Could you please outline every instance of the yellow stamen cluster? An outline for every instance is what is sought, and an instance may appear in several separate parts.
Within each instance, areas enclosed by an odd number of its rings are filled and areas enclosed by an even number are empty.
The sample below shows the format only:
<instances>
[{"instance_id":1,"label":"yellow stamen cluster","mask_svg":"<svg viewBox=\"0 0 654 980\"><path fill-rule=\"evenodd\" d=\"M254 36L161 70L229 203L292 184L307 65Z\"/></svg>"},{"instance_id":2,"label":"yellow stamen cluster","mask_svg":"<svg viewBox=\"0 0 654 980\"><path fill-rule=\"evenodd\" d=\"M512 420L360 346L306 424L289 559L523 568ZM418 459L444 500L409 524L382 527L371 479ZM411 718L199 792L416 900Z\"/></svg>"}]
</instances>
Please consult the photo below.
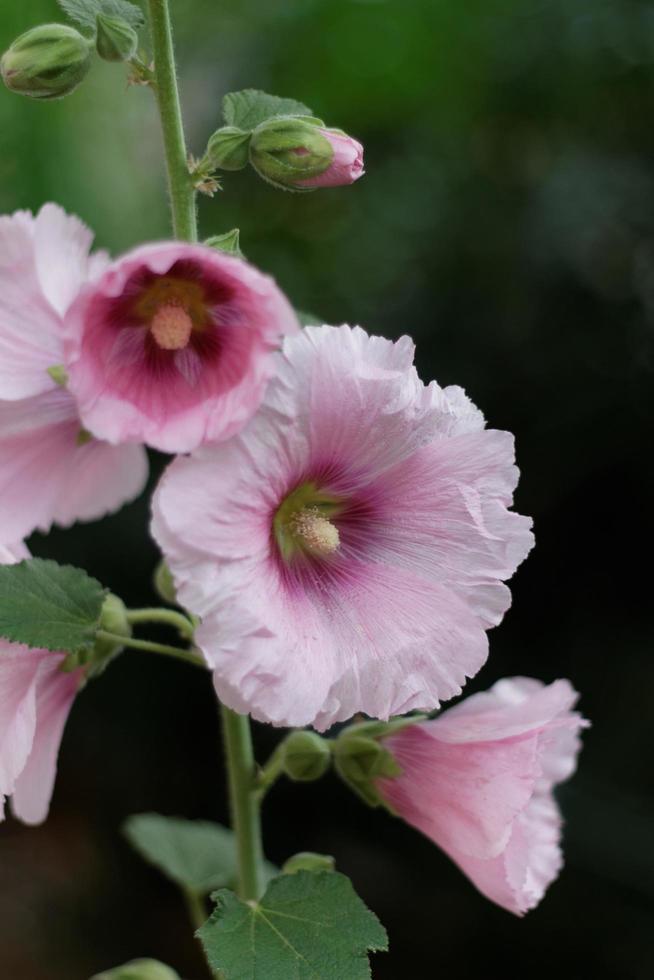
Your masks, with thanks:
<instances>
[{"instance_id":1,"label":"yellow stamen cluster","mask_svg":"<svg viewBox=\"0 0 654 980\"><path fill-rule=\"evenodd\" d=\"M305 507L295 513L289 523L289 530L300 546L313 555L320 557L325 557L334 553L339 548L340 540L338 528L333 524L315 507Z\"/></svg>"},{"instance_id":2,"label":"yellow stamen cluster","mask_svg":"<svg viewBox=\"0 0 654 980\"><path fill-rule=\"evenodd\" d=\"M173 303L168 303L160 306L153 315L150 322L150 330L153 337L159 347L164 350L174 351L184 349L188 345L193 328L193 321L187 310L183 306Z\"/></svg>"}]
</instances>

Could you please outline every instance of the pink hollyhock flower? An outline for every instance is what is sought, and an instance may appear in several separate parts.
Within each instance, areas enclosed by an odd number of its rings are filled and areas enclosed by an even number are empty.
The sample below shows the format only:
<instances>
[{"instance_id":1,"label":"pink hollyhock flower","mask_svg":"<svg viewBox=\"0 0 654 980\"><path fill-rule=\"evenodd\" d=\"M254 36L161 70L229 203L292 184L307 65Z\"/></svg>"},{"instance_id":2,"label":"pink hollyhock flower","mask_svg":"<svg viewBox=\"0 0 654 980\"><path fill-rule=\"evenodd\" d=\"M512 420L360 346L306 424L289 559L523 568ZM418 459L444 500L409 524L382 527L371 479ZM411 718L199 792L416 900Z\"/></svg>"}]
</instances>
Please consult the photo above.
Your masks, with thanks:
<instances>
[{"instance_id":1,"label":"pink hollyhock flower","mask_svg":"<svg viewBox=\"0 0 654 980\"><path fill-rule=\"evenodd\" d=\"M563 865L560 848L561 816L551 790L574 772L580 744L579 731L588 724L572 709L578 696L567 680L559 680L547 686L536 680L520 677L501 680L487 692L473 695L435 719L407 727L383 741L403 770L400 777L378 780L376 785L386 803L400 816L439 845L487 898L519 916L537 905Z\"/></svg>"},{"instance_id":2,"label":"pink hollyhock flower","mask_svg":"<svg viewBox=\"0 0 654 980\"><path fill-rule=\"evenodd\" d=\"M42 822L47 816L56 773L57 757L65 723L73 701L83 681L83 673L80 669L66 673L59 670L66 654L32 649L0 639L0 820L4 818L5 798L11 796L13 813L25 823L34 824ZM0 563L12 563L30 557L24 545L0 546Z\"/></svg>"},{"instance_id":3,"label":"pink hollyhock flower","mask_svg":"<svg viewBox=\"0 0 654 980\"><path fill-rule=\"evenodd\" d=\"M339 186L351 184L364 175L363 146L357 140L340 131L320 128L319 132L328 140L334 152L333 158L328 168L318 175L307 179L296 181L296 185L301 187L314 188Z\"/></svg>"},{"instance_id":4,"label":"pink hollyhock flower","mask_svg":"<svg viewBox=\"0 0 654 980\"><path fill-rule=\"evenodd\" d=\"M37 527L47 531L53 522L66 526L79 519L90 520L115 510L142 491L147 475L147 458L142 447L114 447L92 438L82 428L73 398L48 372L63 361L62 334L69 306L83 284L95 277L108 261L103 254L89 255L92 234L80 221L49 203L35 217L26 211L0 217L0 458L0 542L25 537Z\"/></svg>"},{"instance_id":5,"label":"pink hollyhock flower","mask_svg":"<svg viewBox=\"0 0 654 980\"><path fill-rule=\"evenodd\" d=\"M205 441L225 439L241 428L258 407L274 365L270 353L279 345L282 335L300 329L295 313L272 279L241 260L205 246L173 242L141 246L113 263L97 282L87 288L72 307L67 334L66 359L71 388L77 399L85 426L97 436L113 443L141 441L166 452L185 452Z\"/></svg>"},{"instance_id":6,"label":"pink hollyhock flower","mask_svg":"<svg viewBox=\"0 0 654 980\"><path fill-rule=\"evenodd\" d=\"M215 675L217 694L231 707L279 725L299 726L311 723L321 730L360 711L383 718L432 705L459 692L467 677L477 673L487 655L486 629L500 621L511 600L504 583L533 545L529 519L508 511L518 474L513 462L513 438L507 433L484 429L483 417L460 389L422 385L412 364L414 347L408 337L393 343L354 327L309 327L287 341L260 411L239 437L172 462L155 494L153 531L174 576L181 603L203 620L195 637Z\"/></svg>"}]
</instances>

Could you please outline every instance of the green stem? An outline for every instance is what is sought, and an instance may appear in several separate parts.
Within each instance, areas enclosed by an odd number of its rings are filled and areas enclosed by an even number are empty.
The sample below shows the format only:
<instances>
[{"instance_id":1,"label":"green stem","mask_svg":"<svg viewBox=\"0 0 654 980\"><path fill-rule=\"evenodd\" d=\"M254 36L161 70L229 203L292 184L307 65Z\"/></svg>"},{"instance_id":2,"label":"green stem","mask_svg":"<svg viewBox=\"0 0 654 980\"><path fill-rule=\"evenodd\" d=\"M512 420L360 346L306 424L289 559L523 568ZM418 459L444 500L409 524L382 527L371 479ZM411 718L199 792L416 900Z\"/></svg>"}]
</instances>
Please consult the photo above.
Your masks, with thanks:
<instances>
[{"instance_id":1,"label":"green stem","mask_svg":"<svg viewBox=\"0 0 654 980\"><path fill-rule=\"evenodd\" d=\"M153 607L154 608L132 609L127 611L127 619L130 624L148 623L153 622L169 625L177 629L180 635L185 639L192 640L194 632L194 626L190 619L183 614L174 610L165 608Z\"/></svg>"},{"instance_id":2,"label":"green stem","mask_svg":"<svg viewBox=\"0 0 654 980\"><path fill-rule=\"evenodd\" d=\"M263 890L263 855L261 835L260 806L257 790L257 774L251 737L249 718L221 706L227 763L233 828L237 839L239 894L243 900L259 900Z\"/></svg>"},{"instance_id":3,"label":"green stem","mask_svg":"<svg viewBox=\"0 0 654 980\"><path fill-rule=\"evenodd\" d=\"M256 780L256 791L258 800L261 801L268 791L282 774L283 770L284 748L285 738L277 746L265 764L261 769Z\"/></svg>"},{"instance_id":4,"label":"green stem","mask_svg":"<svg viewBox=\"0 0 654 980\"><path fill-rule=\"evenodd\" d=\"M103 639L124 647L137 650L157 653L176 658L200 667L207 667L201 656L190 650L158 643L153 641L143 640L123 636L103 630L98 630L95 636L99 639Z\"/></svg>"},{"instance_id":5,"label":"green stem","mask_svg":"<svg viewBox=\"0 0 654 980\"><path fill-rule=\"evenodd\" d=\"M195 201L195 192L189 172L175 66L171 24L167 0L148 0L149 6L155 69L155 87L162 127L174 234L177 238L192 242L197 241L197 225Z\"/></svg>"},{"instance_id":6,"label":"green stem","mask_svg":"<svg viewBox=\"0 0 654 980\"><path fill-rule=\"evenodd\" d=\"M203 898L196 892L189 888L183 888L183 894L189 917L192 924L195 930L201 928L207 920L208 916Z\"/></svg>"}]
</instances>

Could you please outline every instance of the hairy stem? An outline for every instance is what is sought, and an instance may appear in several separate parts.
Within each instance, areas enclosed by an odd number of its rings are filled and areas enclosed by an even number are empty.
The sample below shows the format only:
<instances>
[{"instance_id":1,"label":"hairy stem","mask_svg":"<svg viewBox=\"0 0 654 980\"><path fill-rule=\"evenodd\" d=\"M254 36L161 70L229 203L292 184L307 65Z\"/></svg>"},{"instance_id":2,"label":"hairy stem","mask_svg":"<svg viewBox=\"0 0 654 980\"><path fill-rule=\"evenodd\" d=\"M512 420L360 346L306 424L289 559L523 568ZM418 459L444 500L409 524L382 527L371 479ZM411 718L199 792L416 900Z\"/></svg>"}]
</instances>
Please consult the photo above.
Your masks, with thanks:
<instances>
[{"instance_id":1,"label":"hairy stem","mask_svg":"<svg viewBox=\"0 0 654 980\"><path fill-rule=\"evenodd\" d=\"M243 900L258 900L263 890L263 855L261 835L260 804L257 788L257 773L252 744L249 718L222 706L223 731L228 771L233 828L237 838L239 894Z\"/></svg>"},{"instance_id":2,"label":"hairy stem","mask_svg":"<svg viewBox=\"0 0 654 980\"><path fill-rule=\"evenodd\" d=\"M167 0L148 0L154 57L154 88L156 93L162 127L174 234L177 238L192 242L197 241L197 224L195 198L195 191L189 172L175 66L171 24Z\"/></svg>"}]
</instances>

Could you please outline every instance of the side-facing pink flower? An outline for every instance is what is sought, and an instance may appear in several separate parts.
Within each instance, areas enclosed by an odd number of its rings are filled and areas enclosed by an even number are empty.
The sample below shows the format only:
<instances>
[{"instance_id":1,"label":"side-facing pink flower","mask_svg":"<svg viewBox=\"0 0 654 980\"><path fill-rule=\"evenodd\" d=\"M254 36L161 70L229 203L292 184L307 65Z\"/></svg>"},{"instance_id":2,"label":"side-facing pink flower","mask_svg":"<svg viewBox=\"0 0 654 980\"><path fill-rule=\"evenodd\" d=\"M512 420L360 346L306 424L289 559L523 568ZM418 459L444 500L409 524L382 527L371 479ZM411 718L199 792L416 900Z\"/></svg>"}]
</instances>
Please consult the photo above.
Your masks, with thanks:
<instances>
[{"instance_id":1,"label":"side-facing pink flower","mask_svg":"<svg viewBox=\"0 0 654 980\"><path fill-rule=\"evenodd\" d=\"M35 217L27 211L0 217L0 461L0 541L11 541L28 536L36 527L47 531L53 522L67 527L76 520L92 520L115 510L141 493L147 477L147 459L142 446L115 447L91 438L83 429L73 397L48 372L63 362L63 330L69 306L84 283L95 278L108 260L103 254L90 255L92 233L75 217L66 215L59 207L48 203Z\"/></svg>"},{"instance_id":2,"label":"side-facing pink flower","mask_svg":"<svg viewBox=\"0 0 654 980\"><path fill-rule=\"evenodd\" d=\"M10 796L13 813L25 823L36 824L44 821L48 811L56 774L57 759L64 726L74 699L84 678L81 670L64 673L60 668L65 655L8 643L0 638L0 820L4 818L5 799ZM0 563L12 563L30 557L24 545L0 546Z\"/></svg>"},{"instance_id":3,"label":"side-facing pink flower","mask_svg":"<svg viewBox=\"0 0 654 980\"><path fill-rule=\"evenodd\" d=\"M578 696L567 680L559 680L547 686L533 679L519 677L501 680L487 692L471 696L433 720L405 728L383 741L403 770L401 776L376 782L382 797L396 813L439 845L487 898L519 916L537 905L562 866L560 843L562 821L552 788L573 774L580 745L579 730L588 724L572 709Z\"/></svg>"},{"instance_id":4,"label":"side-facing pink flower","mask_svg":"<svg viewBox=\"0 0 654 980\"><path fill-rule=\"evenodd\" d=\"M359 711L380 718L428 707L455 695L488 655L485 630L500 621L511 600L504 583L533 545L529 519L508 511L517 479L511 434L485 429L483 417L459 388L424 387L413 366L413 343L406 337L395 343L351 327L310 327L286 341L260 412L237 438L172 462L155 494L153 532L174 575L181 603L203 620L195 636L215 674L217 694L231 707L279 725L313 725L322 729Z\"/></svg>"},{"instance_id":5,"label":"side-facing pink flower","mask_svg":"<svg viewBox=\"0 0 654 980\"><path fill-rule=\"evenodd\" d=\"M67 320L66 361L71 390L77 399L84 424L94 434L113 443L140 441L166 452L185 452L206 441L226 439L247 422L259 405L273 368L272 351L279 346L283 335L300 329L296 314L273 280L246 262L205 246L172 242L141 246L114 262L76 301Z\"/></svg>"},{"instance_id":6,"label":"side-facing pink flower","mask_svg":"<svg viewBox=\"0 0 654 980\"><path fill-rule=\"evenodd\" d=\"M310 188L331 187L351 184L364 175L363 145L355 139L340 131L320 128L319 132L327 139L331 146L334 154L333 158L328 168L317 176L297 181L296 186Z\"/></svg>"}]
</instances>

